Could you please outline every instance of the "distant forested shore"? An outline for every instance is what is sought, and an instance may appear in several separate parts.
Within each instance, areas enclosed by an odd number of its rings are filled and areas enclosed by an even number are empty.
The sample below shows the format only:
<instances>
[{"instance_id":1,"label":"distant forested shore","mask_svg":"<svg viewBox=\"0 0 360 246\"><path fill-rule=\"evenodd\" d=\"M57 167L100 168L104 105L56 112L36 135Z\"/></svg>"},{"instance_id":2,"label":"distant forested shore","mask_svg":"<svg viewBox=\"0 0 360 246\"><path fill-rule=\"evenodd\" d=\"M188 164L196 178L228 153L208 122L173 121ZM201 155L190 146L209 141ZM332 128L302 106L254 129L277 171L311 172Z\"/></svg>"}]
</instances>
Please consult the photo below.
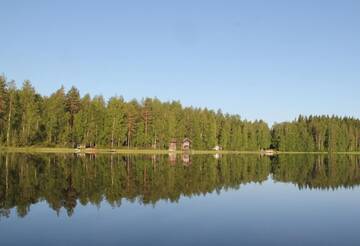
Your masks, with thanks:
<instances>
[{"instance_id":1,"label":"distant forested shore","mask_svg":"<svg viewBox=\"0 0 360 246\"><path fill-rule=\"evenodd\" d=\"M0 76L0 146L24 147L29 146L64 147L74 147L80 144L108 148L167 149L171 141L187 138L191 140L192 148L198 150L212 150L216 145L224 150L249 151L256 151L269 148L281 151L316 152L336 151L341 152L355 152L360 151L360 120L348 117L326 116L299 116L295 121L276 124L270 128L267 123L261 120L255 121L242 120L239 115L233 115L225 114L219 111L190 107L183 107L178 101L168 102L162 102L157 99L146 98L140 101L134 100L126 101L121 97L113 97L106 101L102 96L91 96L87 94L81 97L77 88L73 87L66 91L63 86L49 96L40 95L29 81L25 81L21 87L17 87L15 81L7 81L4 76Z\"/></svg>"}]
</instances>

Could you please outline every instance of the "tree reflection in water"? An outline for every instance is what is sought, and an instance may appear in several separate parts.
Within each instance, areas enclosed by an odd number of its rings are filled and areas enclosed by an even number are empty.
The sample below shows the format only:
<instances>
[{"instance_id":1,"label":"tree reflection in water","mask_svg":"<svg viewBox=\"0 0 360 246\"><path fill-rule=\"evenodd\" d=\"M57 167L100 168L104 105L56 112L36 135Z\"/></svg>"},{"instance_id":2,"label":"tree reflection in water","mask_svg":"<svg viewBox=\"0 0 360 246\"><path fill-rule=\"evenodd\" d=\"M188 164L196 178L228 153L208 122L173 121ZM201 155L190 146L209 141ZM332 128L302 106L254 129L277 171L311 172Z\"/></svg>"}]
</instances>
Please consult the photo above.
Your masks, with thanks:
<instances>
[{"instance_id":1,"label":"tree reflection in water","mask_svg":"<svg viewBox=\"0 0 360 246\"><path fill-rule=\"evenodd\" d=\"M253 155L225 155L215 158L209 155L179 156L140 156L131 155L127 156L117 155L78 156L74 155L52 155L11 154L0 154L0 217L9 217L11 209L15 208L19 216L24 217L29 211L31 205L45 200L53 210L59 213L63 207L71 217L78 203L85 205L89 203L99 205L104 200L115 207L120 206L122 199L143 204L150 204L155 206L158 201L165 200L172 202L177 202L181 196L191 197L229 189L239 189L241 185L253 182L261 184L271 176L273 180L280 182L293 183L301 189L327 189L350 188L360 184L360 160L359 156L335 155L282 155L270 158Z\"/></svg>"}]
</instances>

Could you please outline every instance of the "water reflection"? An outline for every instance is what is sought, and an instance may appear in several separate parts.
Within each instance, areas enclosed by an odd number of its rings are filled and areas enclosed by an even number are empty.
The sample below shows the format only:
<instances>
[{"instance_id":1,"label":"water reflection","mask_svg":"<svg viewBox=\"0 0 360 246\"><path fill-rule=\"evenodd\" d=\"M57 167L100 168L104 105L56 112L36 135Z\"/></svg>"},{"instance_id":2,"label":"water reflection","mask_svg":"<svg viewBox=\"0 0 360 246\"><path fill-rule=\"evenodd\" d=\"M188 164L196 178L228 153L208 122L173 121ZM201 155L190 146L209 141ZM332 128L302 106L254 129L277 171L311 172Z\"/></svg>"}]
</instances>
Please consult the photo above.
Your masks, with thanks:
<instances>
[{"instance_id":1,"label":"water reflection","mask_svg":"<svg viewBox=\"0 0 360 246\"><path fill-rule=\"evenodd\" d=\"M27 216L31 205L45 200L53 210L58 213L64 207L70 217L79 203L85 205L90 203L98 205L105 200L113 206L120 206L123 198L136 203L156 205L159 200L167 200L173 202L177 202L181 196L191 197L231 188L239 189L241 185L252 182L261 183L271 178L278 182L294 183L301 189L326 189L349 188L360 185L360 158L356 156L338 155L334 156L298 155L285 155L271 158L252 155L233 156L229 155L219 156L189 155L179 156L137 156L103 155L93 156L57 155L1 154L0 159L0 210L1 216L9 216L11 209L16 208L17 214L21 217Z\"/></svg>"},{"instance_id":2,"label":"water reflection","mask_svg":"<svg viewBox=\"0 0 360 246\"><path fill-rule=\"evenodd\" d=\"M359 156L353 155L332 155L326 156L322 155L318 156L314 155L288 155L274 158L271 171L274 180L284 182L289 182L295 184L301 189L326 189L351 188L360 185L360 160Z\"/></svg>"}]
</instances>

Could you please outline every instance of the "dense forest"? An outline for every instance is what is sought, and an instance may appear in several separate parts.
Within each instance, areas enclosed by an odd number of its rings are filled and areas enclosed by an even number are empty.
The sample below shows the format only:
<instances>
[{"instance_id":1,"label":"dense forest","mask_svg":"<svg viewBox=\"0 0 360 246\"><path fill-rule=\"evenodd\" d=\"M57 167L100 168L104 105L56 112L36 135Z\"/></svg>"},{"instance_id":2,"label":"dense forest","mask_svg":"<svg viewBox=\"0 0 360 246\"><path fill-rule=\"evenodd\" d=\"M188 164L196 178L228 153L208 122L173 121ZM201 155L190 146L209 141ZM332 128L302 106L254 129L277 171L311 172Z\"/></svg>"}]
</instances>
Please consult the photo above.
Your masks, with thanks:
<instances>
[{"instance_id":1,"label":"dense forest","mask_svg":"<svg viewBox=\"0 0 360 246\"><path fill-rule=\"evenodd\" d=\"M273 147L281 151L310 151L323 152L325 151L330 152L334 151L345 152L352 152L360 150L360 121L357 119L347 117L343 118L335 116L310 116L308 117L300 116L297 120L274 125L272 131L272 141Z\"/></svg>"},{"instance_id":2,"label":"dense forest","mask_svg":"<svg viewBox=\"0 0 360 246\"><path fill-rule=\"evenodd\" d=\"M201 109L189 107L184 107L178 102L161 102L157 99L145 98L141 102L134 100L127 102L121 97L112 97L107 101L101 96L95 96L85 95L81 97L79 91L74 87L67 91L62 87L49 96L41 96L33 87L29 81L25 81L21 88L17 88L14 82L7 82L4 77L0 77L0 130L1 144L11 146L27 146L31 145L50 146L73 146L77 144L89 144L103 147L126 148L154 148L163 149L168 148L169 142L174 138L180 140L186 137L191 138L194 149L211 149L220 144L224 149L233 150L256 150L269 147L271 140L271 135L267 124L262 121L249 122L241 120L239 116L225 114L206 109Z\"/></svg>"},{"instance_id":3,"label":"dense forest","mask_svg":"<svg viewBox=\"0 0 360 246\"><path fill-rule=\"evenodd\" d=\"M299 117L296 121L276 124L271 128L263 121L249 121L241 119L238 115L225 114L219 111L189 107L183 107L178 101L168 102L162 102L157 99L146 98L140 101L134 100L126 101L121 97L113 97L106 101L101 95L92 97L87 94L81 97L77 88L73 87L66 91L63 86L49 96L43 96L38 93L29 81L25 81L19 89L13 81L7 81L4 76L0 76L0 146L56 146L73 147L79 144L95 145L99 147L124 148L146 148L167 149L172 138L180 141L186 137L192 139L192 148L200 150L206 150L213 149L217 144L226 150L255 151L262 149L272 148L284 151L360 151L360 123L359 119L322 116Z\"/></svg>"}]
</instances>

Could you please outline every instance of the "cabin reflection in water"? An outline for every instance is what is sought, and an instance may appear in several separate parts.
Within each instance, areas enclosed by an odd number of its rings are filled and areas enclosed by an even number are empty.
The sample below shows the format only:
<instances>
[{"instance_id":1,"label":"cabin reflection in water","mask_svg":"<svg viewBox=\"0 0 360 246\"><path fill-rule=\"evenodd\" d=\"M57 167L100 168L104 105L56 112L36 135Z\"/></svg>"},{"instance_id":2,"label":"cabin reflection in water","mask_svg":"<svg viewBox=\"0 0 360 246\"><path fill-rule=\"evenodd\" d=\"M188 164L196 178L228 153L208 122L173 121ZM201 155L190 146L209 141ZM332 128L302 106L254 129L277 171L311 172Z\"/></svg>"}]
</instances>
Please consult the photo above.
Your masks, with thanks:
<instances>
[{"instance_id":1,"label":"cabin reflection in water","mask_svg":"<svg viewBox=\"0 0 360 246\"><path fill-rule=\"evenodd\" d=\"M172 139L169 144L169 151L171 152L175 152L177 149L177 140L176 139Z\"/></svg>"},{"instance_id":2,"label":"cabin reflection in water","mask_svg":"<svg viewBox=\"0 0 360 246\"><path fill-rule=\"evenodd\" d=\"M75 212L77 205L90 203L100 205L104 201L114 206L120 206L123 199L144 204L156 205L161 199L176 203L182 196L192 197L226 189L240 189L242 185L255 182L260 184L271 177L276 181L295 184L299 189L327 189L350 188L360 185L360 160L358 156L338 155L334 156L298 155L288 155L271 157L252 155L223 155L220 160L211 155L159 155L137 156L107 155L88 155L82 157L66 154L43 154L39 155L19 154L0 154L0 216L10 216L10 210L15 208L19 216L28 215L31 205L45 200L57 214L64 207L70 216Z\"/></svg>"},{"instance_id":3,"label":"cabin reflection in water","mask_svg":"<svg viewBox=\"0 0 360 246\"><path fill-rule=\"evenodd\" d=\"M175 165L176 164L177 154L174 152L169 152L169 162L173 165Z\"/></svg>"},{"instance_id":4,"label":"cabin reflection in water","mask_svg":"<svg viewBox=\"0 0 360 246\"><path fill-rule=\"evenodd\" d=\"M190 154L185 153L183 154L182 155L182 160L184 165L187 166L191 165L191 161Z\"/></svg>"},{"instance_id":5,"label":"cabin reflection in water","mask_svg":"<svg viewBox=\"0 0 360 246\"><path fill-rule=\"evenodd\" d=\"M183 153L182 155L181 153L181 158L183 165L187 166L191 165L191 155L187 153ZM177 154L173 152L169 152L169 163L172 165L176 165L177 163Z\"/></svg>"}]
</instances>

